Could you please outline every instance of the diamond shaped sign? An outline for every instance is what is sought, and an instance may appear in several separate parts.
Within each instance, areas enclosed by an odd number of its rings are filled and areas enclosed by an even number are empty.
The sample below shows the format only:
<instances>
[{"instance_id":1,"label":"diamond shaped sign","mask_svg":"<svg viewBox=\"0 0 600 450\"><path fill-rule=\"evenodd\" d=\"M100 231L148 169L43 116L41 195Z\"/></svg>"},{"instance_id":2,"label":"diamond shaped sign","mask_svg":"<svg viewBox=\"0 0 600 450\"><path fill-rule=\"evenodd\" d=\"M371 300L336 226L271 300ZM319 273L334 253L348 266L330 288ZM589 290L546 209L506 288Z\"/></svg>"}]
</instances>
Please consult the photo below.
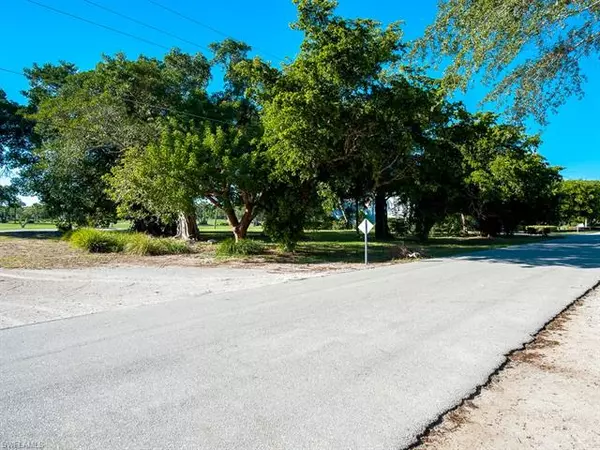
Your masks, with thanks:
<instances>
[{"instance_id":1,"label":"diamond shaped sign","mask_svg":"<svg viewBox=\"0 0 600 450\"><path fill-rule=\"evenodd\" d=\"M360 224L358 228L363 234L368 234L373 229L374 225L369 220L365 219L360 223Z\"/></svg>"}]
</instances>

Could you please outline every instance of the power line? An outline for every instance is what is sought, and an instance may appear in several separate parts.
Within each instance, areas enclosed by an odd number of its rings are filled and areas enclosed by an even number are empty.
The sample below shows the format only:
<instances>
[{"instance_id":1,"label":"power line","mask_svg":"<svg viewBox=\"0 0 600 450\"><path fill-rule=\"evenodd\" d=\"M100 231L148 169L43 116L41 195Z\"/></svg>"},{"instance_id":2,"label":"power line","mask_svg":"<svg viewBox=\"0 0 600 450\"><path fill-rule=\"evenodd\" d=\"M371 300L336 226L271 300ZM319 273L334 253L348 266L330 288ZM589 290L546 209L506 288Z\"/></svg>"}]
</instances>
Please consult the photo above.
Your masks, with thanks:
<instances>
[{"instance_id":1,"label":"power line","mask_svg":"<svg viewBox=\"0 0 600 450\"><path fill-rule=\"evenodd\" d=\"M154 0L147 0L148 2L157 6L162 9L167 11L177 16L195 24L209 30L226 38L231 38L231 36L224 32L210 25L201 22L178 11L164 5ZM284 61L284 59L272 53L263 50L257 47L254 47L255 49L263 52L263 53L281 61Z\"/></svg>"},{"instance_id":2,"label":"power line","mask_svg":"<svg viewBox=\"0 0 600 450\"><path fill-rule=\"evenodd\" d=\"M153 0L147 0L148 2L153 4L173 14L198 25L222 36L226 38L230 37L229 35L207 24L205 24L195 19L185 15L169 7L165 6L160 3Z\"/></svg>"},{"instance_id":3,"label":"power line","mask_svg":"<svg viewBox=\"0 0 600 450\"><path fill-rule=\"evenodd\" d=\"M180 111L169 107L143 102L138 101L133 99L121 98L122 101L134 104L152 109L165 111L170 112L174 114L179 114L210 121L223 124L229 125L232 123L225 121L206 116L196 114L184 111ZM0 67L0 71L6 72L25 77L27 78L25 73L12 70Z\"/></svg>"},{"instance_id":4,"label":"power line","mask_svg":"<svg viewBox=\"0 0 600 450\"><path fill-rule=\"evenodd\" d=\"M8 69L7 69L0 67L0 71L6 72L22 76L26 76L21 72L16 71Z\"/></svg>"},{"instance_id":5,"label":"power line","mask_svg":"<svg viewBox=\"0 0 600 450\"><path fill-rule=\"evenodd\" d=\"M211 51L208 47L201 45L187 39L181 37L175 34L168 31L155 26L144 22L119 12L100 4L90 0L82 0L85 2L98 8L125 19L137 24L161 33L165 35L194 46L200 48Z\"/></svg>"},{"instance_id":6,"label":"power line","mask_svg":"<svg viewBox=\"0 0 600 450\"><path fill-rule=\"evenodd\" d=\"M58 9L38 2L34 0L25 0L38 6L54 12L60 14L76 19L101 28L135 39L140 41L163 49L170 50L170 48L158 43L129 33L88 19L82 17L68 12L63 10Z\"/></svg>"}]
</instances>

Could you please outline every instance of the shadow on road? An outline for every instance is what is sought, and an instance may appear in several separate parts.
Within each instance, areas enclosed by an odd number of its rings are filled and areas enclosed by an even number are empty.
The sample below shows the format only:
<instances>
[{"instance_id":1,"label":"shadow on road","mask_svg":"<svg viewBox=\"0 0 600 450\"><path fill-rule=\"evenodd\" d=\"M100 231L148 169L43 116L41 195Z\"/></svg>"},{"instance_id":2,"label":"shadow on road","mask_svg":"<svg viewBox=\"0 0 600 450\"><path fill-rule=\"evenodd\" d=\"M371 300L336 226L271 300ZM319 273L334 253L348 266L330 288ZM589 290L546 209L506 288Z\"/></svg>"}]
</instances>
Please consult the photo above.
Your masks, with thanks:
<instances>
[{"instance_id":1,"label":"shadow on road","mask_svg":"<svg viewBox=\"0 0 600 450\"><path fill-rule=\"evenodd\" d=\"M491 251L480 252L460 257L459 259L473 261L485 261L499 263L510 263L519 264L525 267L558 266L591 269L600 268L600 234L591 235L570 236L566 238L526 246L512 247Z\"/></svg>"}]
</instances>

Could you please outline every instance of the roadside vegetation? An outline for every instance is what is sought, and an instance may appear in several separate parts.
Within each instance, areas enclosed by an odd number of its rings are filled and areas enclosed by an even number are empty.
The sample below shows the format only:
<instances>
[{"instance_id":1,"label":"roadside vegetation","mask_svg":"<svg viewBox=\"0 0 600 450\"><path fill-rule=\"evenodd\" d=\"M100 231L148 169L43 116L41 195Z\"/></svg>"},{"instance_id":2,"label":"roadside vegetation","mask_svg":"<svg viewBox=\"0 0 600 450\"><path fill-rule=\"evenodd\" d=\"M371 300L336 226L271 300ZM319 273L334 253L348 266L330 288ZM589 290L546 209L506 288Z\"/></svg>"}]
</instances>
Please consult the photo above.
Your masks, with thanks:
<instances>
[{"instance_id":1,"label":"roadside vegetation","mask_svg":"<svg viewBox=\"0 0 600 450\"><path fill-rule=\"evenodd\" d=\"M24 234L20 232L0 234L0 268L73 268L90 266L131 264L140 265L171 265L190 266L227 265L243 263L245 267L268 264L273 266L295 264L314 266L316 271L321 265L362 266L364 259L364 242L353 230L308 231L293 252L287 252L260 231L250 231L247 239L236 244L230 236L229 230L205 231L201 234L206 241L188 243L170 238L154 238L146 235L120 231L78 230L65 238L59 233L37 232L33 230ZM369 261L374 264L414 261L421 258L445 257L483 250L537 242L559 236L521 236L486 238L480 237L433 237L424 244L413 238L369 242ZM413 259L407 255L417 252Z\"/></svg>"},{"instance_id":2,"label":"roadside vegetation","mask_svg":"<svg viewBox=\"0 0 600 450\"><path fill-rule=\"evenodd\" d=\"M100 230L89 228L82 228L66 234L63 238L70 242L74 247L85 250L91 253L124 253L132 255L144 256L148 255L153 256L191 253L191 248L187 242L170 238L161 238L153 237L143 233L111 231Z\"/></svg>"},{"instance_id":3,"label":"roadside vegetation","mask_svg":"<svg viewBox=\"0 0 600 450\"><path fill-rule=\"evenodd\" d=\"M438 252L439 236L462 236L449 245L484 248L494 241L511 242L517 232L545 235L559 225L594 224L600 217L598 182L562 180L560 167L553 166L538 152L541 137L493 112L472 112L441 89L446 80L427 77L423 68L406 51L413 44L403 40L402 23L383 24L376 21L341 17L335 0L296 0L297 20L291 27L302 35L300 51L281 68L253 54L250 45L229 38L210 45L210 54L188 54L176 48L159 57L104 56L92 69L84 70L69 62L34 64L23 72L29 84L22 104L9 100L0 89L0 167L14 174L11 186L0 186L0 229L34 229L51 221L62 232L76 230L69 236L73 245L90 252L156 256L199 251L210 234L224 229L231 239L210 250L221 257L248 257L257 255L301 261L355 260L361 251L361 238L353 231L364 218L375 223L372 260L382 261ZM18 195L37 195L40 203L25 207ZM129 233L102 232L115 223L126 224ZM213 91L209 81L220 76L219 90Z\"/></svg>"}]
</instances>

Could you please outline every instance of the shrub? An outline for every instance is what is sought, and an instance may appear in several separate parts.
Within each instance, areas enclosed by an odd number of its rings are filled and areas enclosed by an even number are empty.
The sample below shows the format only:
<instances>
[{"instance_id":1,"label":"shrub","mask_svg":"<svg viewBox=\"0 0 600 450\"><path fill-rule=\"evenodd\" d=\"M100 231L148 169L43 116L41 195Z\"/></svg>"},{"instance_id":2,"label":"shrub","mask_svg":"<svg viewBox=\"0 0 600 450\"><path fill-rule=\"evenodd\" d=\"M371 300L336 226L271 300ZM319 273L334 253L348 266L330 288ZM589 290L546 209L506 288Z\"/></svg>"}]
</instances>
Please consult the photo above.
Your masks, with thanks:
<instances>
[{"instance_id":1,"label":"shrub","mask_svg":"<svg viewBox=\"0 0 600 450\"><path fill-rule=\"evenodd\" d=\"M154 256L172 254L182 254L191 252L190 246L185 242L169 238L155 238L143 233L131 233L99 230L91 228L82 228L65 235L65 239L69 241L74 246L88 251L92 253L115 253L124 252L130 254L143 256L148 255Z\"/></svg>"},{"instance_id":2,"label":"shrub","mask_svg":"<svg viewBox=\"0 0 600 450\"><path fill-rule=\"evenodd\" d=\"M245 239L236 242L232 237L221 242L218 246L216 252L217 256L225 257L232 256L244 256L260 254L264 252L264 245L256 241Z\"/></svg>"},{"instance_id":3,"label":"shrub","mask_svg":"<svg viewBox=\"0 0 600 450\"><path fill-rule=\"evenodd\" d=\"M345 230L352 229L352 225L348 223L342 218L338 219L336 219L331 221L330 226L326 228L322 228L322 229L331 230Z\"/></svg>"},{"instance_id":4,"label":"shrub","mask_svg":"<svg viewBox=\"0 0 600 450\"><path fill-rule=\"evenodd\" d=\"M409 232L409 225L406 220L402 216L397 218L388 218L388 225L392 233L397 236L406 236Z\"/></svg>"},{"instance_id":5,"label":"shrub","mask_svg":"<svg viewBox=\"0 0 600 450\"><path fill-rule=\"evenodd\" d=\"M284 251L294 251L298 242L304 235L305 226L310 215L317 209L323 207L316 192L316 186L310 182L302 183L297 179L298 183L281 183L271 188L268 196L263 200L267 202L264 216L263 231L268 237L281 246Z\"/></svg>"},{"instance_id":6,"label":"shrub","mask_svg":"<svg viewBox=\"0 0 600 450\"><path fill-rule=\"evenodd\" d=\"M441 221L436 223L432 228L431 233L435 235L448 236L460 236L464 234L462 219L460 214L452 214L447 216ZM467 227L470 224L466 223Z\"/></svg>"},{"instance_id":7,"label":"shrub","mask_svg":"<svg viewBox=\"0 0 600 450\"><path fill-rule=\"evenodd\" d=\"M58 231L62 233L67 233L71 231L72 231L73 228L71 223L69 223L60 221L55 224Z\"/></svg>"},{"instance_id":8,"label":"shrub","mask_svg":"<svg viewBox=\"0 0 600 450\"><path fill-rule=\"evenodd\" d=\"M124 250L125 244L122 234L117 232L110 232L89 228L81 228L71 233L68 239L72 244L74 246L88 251L92 253L106 253L121 252Z\"/></svg>"},{"instance_id":9,"label":"shrub","mask_svg":"<svg viewBox=\"0 0 600 450\"><path fill-rule=\"evenodd\" d=\"M147 255L156 256L160 255L181 254L189 253L191 250L190 246L185 242L170 238L157 238L141 233L132 233L126 235L125 242L125 252L129 254L140 255Z\"/></svg>"}]
</instances>

